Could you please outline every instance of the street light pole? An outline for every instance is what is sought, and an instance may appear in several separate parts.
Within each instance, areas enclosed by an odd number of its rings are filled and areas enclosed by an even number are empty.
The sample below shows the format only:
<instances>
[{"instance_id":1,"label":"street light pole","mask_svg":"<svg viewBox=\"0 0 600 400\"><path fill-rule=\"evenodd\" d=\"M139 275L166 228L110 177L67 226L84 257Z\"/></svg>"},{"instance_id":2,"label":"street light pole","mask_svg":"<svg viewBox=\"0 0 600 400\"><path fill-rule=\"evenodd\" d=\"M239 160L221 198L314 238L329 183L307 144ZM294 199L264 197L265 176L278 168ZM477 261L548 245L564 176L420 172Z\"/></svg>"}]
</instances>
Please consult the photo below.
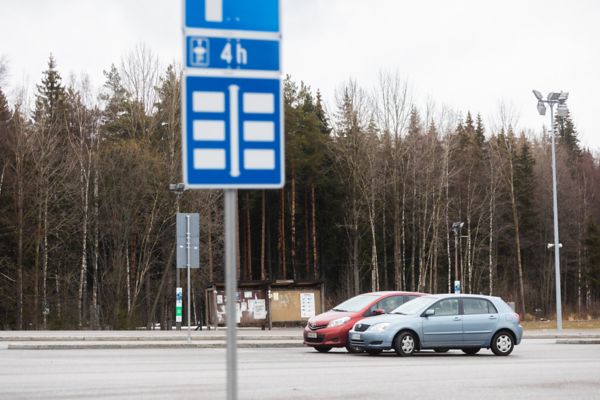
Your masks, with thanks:
<instances>
[{"instance_id":1,"label":"street light pole","mask_svg":"<svg viewBox=\"0 0 600 400\"><path fill-rule=\"evenodd\" d=\"M550 106L551 123L550 127L552 152L552 167L553 189L553 206L554 240L555 271L556 291L556 307L557 329L562 331L562 316L561 293L560 261L560 254L558 222L557 191L556 164L555 135L554 128L553 105Z\"/></svg>"},{"instance_id":2,"label":"street light pole","mask_svg":"<svg viewBox=\"0 0 600 400\"><path fill-rule=\"evenodd\" d=\"M179 213L180 205L180 199L185 189L184 183L177 183L175 184L169 184L169 190L175 194L176 198L176 214ZM180 288L180 275L179 270L176 266L175 270L176 282L176 288ZM182 322L180 321L176 321L176 330L181 330L181 326Z\"/></svg>"},{"instance_id":3,"label":"street light pole","mask_svg":"<svg viewBox=\"0 0 600 400\"><path fill-rule=\"evenodd\" d=\"M549 93L545 101L540 92L536 90L532 91L538 100L538 111L541 116L545 115L546 109L546 103L550 109L550 130L552 153L552 170L553 192L553 214L554 236L555 277L557 330L562 330L561 280L560 273L560 249L558 223L557 188L556 167L555 133L554 124L554 105L557 105L557 116L568 116L568 110L565 103L568 97L568 92L553 93Z\"/></svg>"},{"instance_id":4,"label":"street light pole","mask_svg":"<svg viewBox=\"0 0 600 400\"><path fill-rule=\"evenodd\" d=\"M454 293L461 293L461 286L460 279L461 277L459 273L458 256L459 242L458 242L460 234L461 229L465 223L461 221L459 222L454 222L452 225L452 229L455 236L455 274L454 289Z\"/></svg>"}]
</instances>

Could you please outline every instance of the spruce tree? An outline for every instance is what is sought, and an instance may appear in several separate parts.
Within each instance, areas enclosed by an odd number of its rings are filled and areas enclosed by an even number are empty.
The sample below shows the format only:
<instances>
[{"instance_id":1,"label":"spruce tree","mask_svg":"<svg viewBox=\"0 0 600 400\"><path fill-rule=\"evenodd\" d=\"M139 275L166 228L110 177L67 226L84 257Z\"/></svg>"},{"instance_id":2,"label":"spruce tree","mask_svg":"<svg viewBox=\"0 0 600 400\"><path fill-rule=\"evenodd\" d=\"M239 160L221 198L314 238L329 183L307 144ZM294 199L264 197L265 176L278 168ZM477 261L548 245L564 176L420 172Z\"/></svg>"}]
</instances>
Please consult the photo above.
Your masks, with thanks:
<instances>
[{"instance_id":1,"label":"spruce tree","mask_svg":"<svg viewBox=\"0 0 600 400\"><path fill-rule=\"evenodd\" d=\"M485 130L482 119L480 114L478 113L477 115L475 132L476 138L477 141L480 146L484 144L485 140Z\"/></svg>"}]
</instances>

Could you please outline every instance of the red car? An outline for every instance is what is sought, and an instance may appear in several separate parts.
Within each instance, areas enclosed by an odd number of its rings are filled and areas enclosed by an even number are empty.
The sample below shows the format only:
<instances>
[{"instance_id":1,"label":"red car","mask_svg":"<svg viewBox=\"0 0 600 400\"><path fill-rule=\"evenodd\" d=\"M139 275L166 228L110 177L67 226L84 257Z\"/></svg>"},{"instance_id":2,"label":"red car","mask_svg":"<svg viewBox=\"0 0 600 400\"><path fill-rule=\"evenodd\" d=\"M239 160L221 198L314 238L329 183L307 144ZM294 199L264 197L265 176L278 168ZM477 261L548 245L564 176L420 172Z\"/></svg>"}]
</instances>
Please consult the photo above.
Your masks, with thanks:
<instances>
[{"instance_id":1,"label":"red car","mask_svg":"<svg viewBox=\"0 0 600 400\"><path fill-rule=\"evenodd\" d=\"M346 347L347 351L353 353L359 351L347 342L348 333L357 321L366 317L388 313L408 301L423 295L424 293L391 291L381 291L362 294L349 299L335 307L331 310L317 316L310 318L304 330L304 345L313 347L320 352L327 352L334 347Z\"/></svg>"}]
</instances>

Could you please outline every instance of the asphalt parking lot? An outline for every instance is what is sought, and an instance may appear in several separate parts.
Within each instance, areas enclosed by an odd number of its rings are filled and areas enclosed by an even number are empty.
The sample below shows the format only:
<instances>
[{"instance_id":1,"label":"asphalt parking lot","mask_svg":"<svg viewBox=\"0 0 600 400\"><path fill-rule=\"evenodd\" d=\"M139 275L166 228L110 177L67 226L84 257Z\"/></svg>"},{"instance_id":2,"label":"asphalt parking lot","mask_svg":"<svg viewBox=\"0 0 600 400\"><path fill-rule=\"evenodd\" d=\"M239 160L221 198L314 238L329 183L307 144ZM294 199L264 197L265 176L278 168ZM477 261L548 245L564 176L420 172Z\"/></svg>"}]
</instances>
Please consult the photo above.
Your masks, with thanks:
<instances>
[{"instance_id":1,"label":"asphalt parking lot","mask_svg":"<svg viewBox=\"0 0 600 400\"><path fill-rule=\"evenodd\" d=\"M309 348L256 348L239 350L239 399L399 399L600 399L600 345L561 345L552 340L525 340L509 357L496 357L488 349L475 356L465 356L459 350L443 354L424 352L409 358L398 358L391 352L374 357L363 354L351 355L339 349L322 355ZM225 399L225 349L154 349L14 350L2 349L0 353L0 399Z\"/></svg>"}]
</instances>

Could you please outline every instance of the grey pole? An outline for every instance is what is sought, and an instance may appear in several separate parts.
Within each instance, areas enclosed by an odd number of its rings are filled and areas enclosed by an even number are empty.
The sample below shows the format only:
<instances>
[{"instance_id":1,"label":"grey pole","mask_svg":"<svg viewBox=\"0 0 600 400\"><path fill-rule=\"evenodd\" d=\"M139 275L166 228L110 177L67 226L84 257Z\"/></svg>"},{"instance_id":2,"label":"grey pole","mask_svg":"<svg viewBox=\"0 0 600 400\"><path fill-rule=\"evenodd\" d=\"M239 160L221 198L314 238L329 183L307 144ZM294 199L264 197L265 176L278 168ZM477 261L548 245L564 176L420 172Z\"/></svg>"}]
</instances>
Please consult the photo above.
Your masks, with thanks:
<instances>
[{"instance_id":1,"label":"grey pole","mask_svg":"<svg viewBox=\"0 0 600 400\"><path fill-rule=\"evenodd\" d=\"M190 220L190 216L188 213L186 216L186 247L187 252L186 256L187 278L187 312L188 330L188 334L187 339L189 343L191 340L191 304L190 297L191 287L190 274L191 252L191 243Z\"/></svg>"},{"instance_id":2,"label":"grey pole","mask_svg":"<svg viewBox=\"0 0 600 400\"><path fill-rule=\"evenodd\" d=\"M225 217L225 258L226 292L226 310L227 340L226 350L227 372L227 400L237 400L237 343L236 320L237 279L236 274L236 235L237 203L237 190L233 189L225 189L224 193L225 207L224 205Z\"/></svg>"},{"instance_id":3,"label":"grey pole","mask_svg":"<svg viewBox=\"0 0 600 400\"><path fill-rule=\"evenodd\" d=\"M560 257L559 253L560 249L559 244L558 219L557 194L556 164L555 145L554 119L553 114L553 104L550 104L550 110L551 122L550 127L552 151L552 167L553 189L554 238L555 270L556 292L556 305L557 329L562 331L562 317L561 294L560 262Z\"/></svg>"}]
</instances>

